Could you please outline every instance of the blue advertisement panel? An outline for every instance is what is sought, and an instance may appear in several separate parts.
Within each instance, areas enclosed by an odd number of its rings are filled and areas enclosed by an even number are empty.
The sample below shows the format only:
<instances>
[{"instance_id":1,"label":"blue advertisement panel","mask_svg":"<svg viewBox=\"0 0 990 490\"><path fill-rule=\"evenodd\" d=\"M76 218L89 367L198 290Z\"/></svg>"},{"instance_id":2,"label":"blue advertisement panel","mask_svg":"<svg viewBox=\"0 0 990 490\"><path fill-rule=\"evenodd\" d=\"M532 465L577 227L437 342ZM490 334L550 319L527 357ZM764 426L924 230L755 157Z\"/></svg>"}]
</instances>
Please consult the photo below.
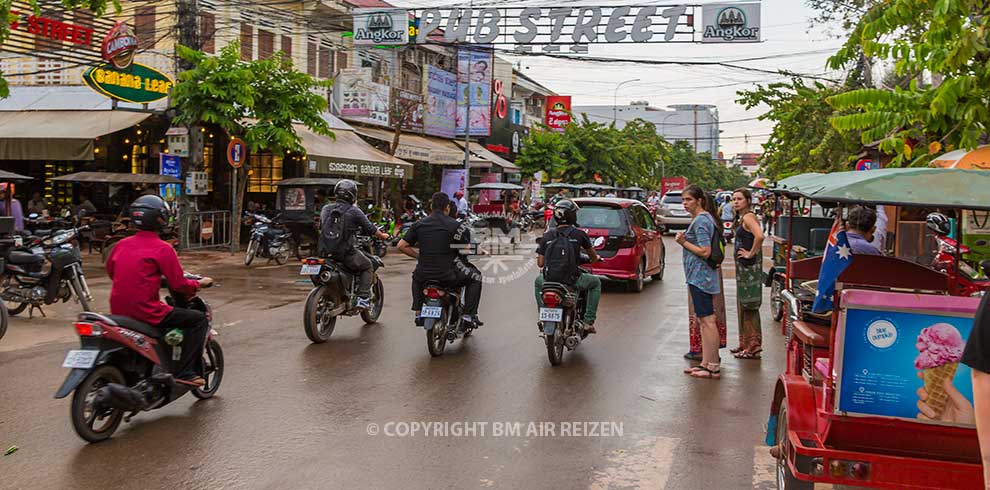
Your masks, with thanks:
<instances>
[{"instance_id":1,"label":"blue advertisement panel","mask_svg":"<svg viewBox=\"0 0 990 490\"><path fill-rule=\"evenodd\" d=\"M428 64L424 71L424 78L425 108L423 116L423 126L425 134L448 138L455 137L456 100L457 96L457 79L456 75Z\"/></svg>"},{"instance_id":2,"label":"blue advertisement panel","mask_svg":"<svg viewBox=\"0 0 990 490\"><path fill-rule=\"evenodd\" d=\"M160 174L174 177L179 179L181 175L181 165L179 156L162 153L160 156ZM160 184L160 194L162 198L171 203L175 203L179 195L180 189L180 184Z\"/></svg>"},{"instance_id":3,"label":"blue advertisement panel","mask_svg":"<svg viewBox=\"0 0 990 490\"><path fill-rule=\"evenodd\" d=\"M456 120L457 134L464 135L468 123L471 136L488 136L491 132L491 102L493 71L493 52L488 49L461 49L458 53L457 100L457 115Z\"/></svg>"},{"instance_id":4,"label":"blue advertisement panel","mask_svg":"<svg viewBox=\"0 0 990 490\"><path fill-rule=\"evenodd\" d=\"M936 312L901 312L879 311L850 307L845 313L838 405L839 411L857 414L885 416L970 426L974 425L970 369L959 362L973 323L973 318L947 315Z\"/></svg>"}]
</instances>

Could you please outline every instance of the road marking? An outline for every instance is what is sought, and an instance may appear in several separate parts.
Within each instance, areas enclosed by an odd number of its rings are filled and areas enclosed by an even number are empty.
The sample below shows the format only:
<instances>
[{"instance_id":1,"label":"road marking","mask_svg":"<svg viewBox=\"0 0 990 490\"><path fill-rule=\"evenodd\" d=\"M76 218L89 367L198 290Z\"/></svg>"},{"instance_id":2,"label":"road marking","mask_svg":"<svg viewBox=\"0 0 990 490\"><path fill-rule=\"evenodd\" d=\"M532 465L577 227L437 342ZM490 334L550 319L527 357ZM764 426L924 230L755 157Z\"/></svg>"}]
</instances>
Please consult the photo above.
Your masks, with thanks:
<instances>
[{"instance_id":1,"label":"road marking","mask_svg":"<svg viewBox=\"0 0 990 490\"><path fill-rule=\"evenodd\" d=\"M607 490L631 488L658 489L666 488L673 460L674 450L681 440L676 438L657 437L650 439L644 439L635 446L627 450L617 450L608 456L605 468L596 472L589 490Z\"/></svg>"}]
</instances>

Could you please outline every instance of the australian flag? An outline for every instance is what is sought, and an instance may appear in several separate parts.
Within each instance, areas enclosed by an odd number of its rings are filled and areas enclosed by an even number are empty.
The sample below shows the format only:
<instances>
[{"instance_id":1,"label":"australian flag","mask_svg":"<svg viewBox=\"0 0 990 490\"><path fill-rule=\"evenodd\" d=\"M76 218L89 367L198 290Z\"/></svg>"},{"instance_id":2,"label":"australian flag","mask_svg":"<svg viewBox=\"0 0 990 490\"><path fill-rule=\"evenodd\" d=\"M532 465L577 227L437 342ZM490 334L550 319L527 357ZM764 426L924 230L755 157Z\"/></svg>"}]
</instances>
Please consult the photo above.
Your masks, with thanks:
<instances>
[{"instance_id":1,"label":"australian flag","mask_svg":"<svg viewBox=\"0 0 990 490\"><path fill-rule=\"evenodd\" d=\"M851 264L853 256L846 232L840 223L836 223L833 227L830 234L820 270L817 292L813 307L814 313L824 313L833 309L833 298L836 280L843 271Z\"/></svg>"}]
</instances>

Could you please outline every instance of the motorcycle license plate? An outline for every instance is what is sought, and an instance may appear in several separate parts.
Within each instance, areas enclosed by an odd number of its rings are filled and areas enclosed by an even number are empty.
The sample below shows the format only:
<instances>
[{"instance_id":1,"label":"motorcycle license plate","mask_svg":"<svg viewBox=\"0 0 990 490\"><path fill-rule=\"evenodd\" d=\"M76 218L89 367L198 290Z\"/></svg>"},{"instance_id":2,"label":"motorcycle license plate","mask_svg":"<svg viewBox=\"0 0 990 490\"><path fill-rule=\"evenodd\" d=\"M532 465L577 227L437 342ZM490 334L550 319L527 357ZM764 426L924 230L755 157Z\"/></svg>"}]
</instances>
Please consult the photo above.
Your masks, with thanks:
<instances>
[{"instance_id":1,"label":"motorcycle license plate","mask_svg":"<svg viewBox=\"0 0 990 490\"><path fill-rule=\"evenodd\" d=\"M300 275L315 275L320 273L321 266L317 264L312 265L310 264L304 264L301 269Z\"/></svg>"},{"instance_id":2,"label":"motorcycle license plate","mask_svg":"<svg viewBox=\"0 0 990 490\"><path fill-rule=\"evenodd\" d=\"M539 313L539 321L547 321L558 322L562 321L563 309L559 308L549 308L541 307Z\"/></svg>"},{"instance_id":3,"label":"motorcycle license plate","mask_svg":"<svg viewBox=\"0 0 990 490\"><path fill-rule=\"evenodd\" d=\"M436 306L423 306L419 315L423 318L433 318L437 319L442 317L442 307Z\"/></svg>"},{"instance_id":4,"label":"motorcycle license plate","mask_svg":"<svg viewBox=\"0 0 990 490\"><path fill-rule=\"evenodd\" d=\"M35 255L40 255L44 253L44 251L42 247L35 247L31 249L31 253Z\"/></svg>"},{"instance_id":5,"label":"motorcycle license plate","mask_svg":"<svg viewBox=\"0 0 990 490\"><path fill-rule=\"evenodd\" d=\"M92 367L96 361L100 351L96 350L70 350L67 355L62 365L65 368L76 368L87 369Z\"/></svg>"}]
</instances>

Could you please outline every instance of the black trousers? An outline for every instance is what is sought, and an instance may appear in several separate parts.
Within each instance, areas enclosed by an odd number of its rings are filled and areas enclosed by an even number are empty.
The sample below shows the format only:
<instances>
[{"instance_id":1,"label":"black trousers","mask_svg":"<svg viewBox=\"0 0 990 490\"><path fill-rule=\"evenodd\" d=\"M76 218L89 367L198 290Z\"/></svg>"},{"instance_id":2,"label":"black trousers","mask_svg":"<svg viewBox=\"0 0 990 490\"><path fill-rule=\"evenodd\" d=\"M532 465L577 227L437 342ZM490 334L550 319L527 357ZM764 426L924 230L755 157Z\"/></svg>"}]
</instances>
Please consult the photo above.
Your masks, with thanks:
<instances>
[{"instance_id":1,"label":"black trousers","mask_svg":"<svg viewBox=\"0 0 990 490\"><path fill-rule=\"evenodd\" d=\"M349 253L340 257L335 257L339 262L352 271L358 274L357 279L358 283L357 292L358 296L364 298L369 298L371 294L372 278L373 266L371 261L363 251L354 249Z\"/></svg>"},{"instance_id":2,"label":"black trousers","mask_svg":"<svg viewBox=\"0 0 990 490\"><path fill-rule=\"evenodd\" d=\"M445 286L454 288L461 287L465 288L464 295L464 315L477 315L482 291L482 276L476 267L465 260L458 259L455 263L455 267L445 274L437 276L430 276L413 274L412 287L413 310L417 312L421 310L424 298L422 284L427 281L436 280Z\"/></svg>"},{"instance_id":3,"label":"black trousers","mask_svg":"<svg viewBox=\"0 0 990 490\"><path fill-rule=\"evenodd\" d=\"M202 360L209 323L204 313L195 310L180 308L175 308L156 326L165 333L175 328L181 329L184 338L180 345L181 349L179 362L173 362L173 374L180 378L185 378L193 376L202 376L204 368Z\"/></svg>"}]
</instances>

